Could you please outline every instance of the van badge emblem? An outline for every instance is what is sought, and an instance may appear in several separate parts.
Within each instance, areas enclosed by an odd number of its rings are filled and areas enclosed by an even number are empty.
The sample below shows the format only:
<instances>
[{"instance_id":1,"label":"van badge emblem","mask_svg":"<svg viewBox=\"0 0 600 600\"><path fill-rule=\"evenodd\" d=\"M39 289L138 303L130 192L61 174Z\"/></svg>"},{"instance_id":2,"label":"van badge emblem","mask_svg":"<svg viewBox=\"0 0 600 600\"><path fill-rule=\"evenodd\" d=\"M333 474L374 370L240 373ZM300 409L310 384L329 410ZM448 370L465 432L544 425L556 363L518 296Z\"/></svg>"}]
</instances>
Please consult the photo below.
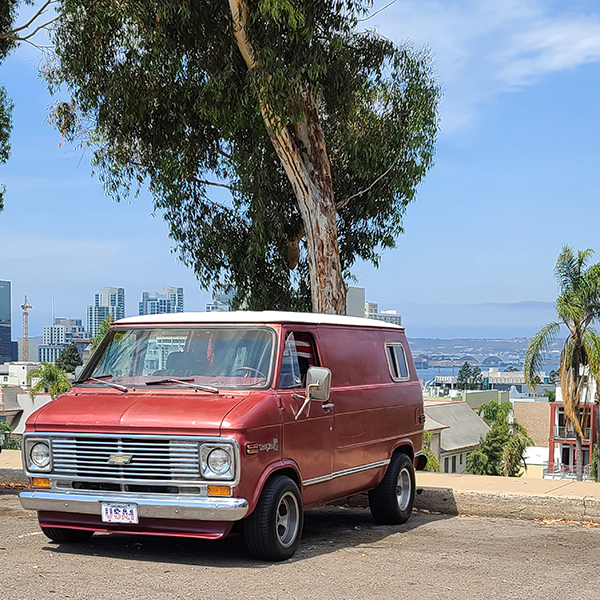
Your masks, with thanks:
<instances>
[{"instance_id":1,"label":"van badge emblem","mask_svg":"<svg viewBox=\"0 0 600 600\"><path fill-rule=\"evenodd\" d=\"M272 450L274 451L278 451L278 439L274 437L273 442L265 444L260 444L259 447L259 451L265 451L267 452Z\"/></svg>"},{"instance_id":2,"label":"van badge emblem","mask_svg":"<svg viewBox=\"0 0 600 600\"><path fill-rule=\"evenodd\" d=\"M107 462L108 464L113 465L123 465L128 464L132 461L133 455L131 454L111 454Z\"/></svg>"}]
</instances>

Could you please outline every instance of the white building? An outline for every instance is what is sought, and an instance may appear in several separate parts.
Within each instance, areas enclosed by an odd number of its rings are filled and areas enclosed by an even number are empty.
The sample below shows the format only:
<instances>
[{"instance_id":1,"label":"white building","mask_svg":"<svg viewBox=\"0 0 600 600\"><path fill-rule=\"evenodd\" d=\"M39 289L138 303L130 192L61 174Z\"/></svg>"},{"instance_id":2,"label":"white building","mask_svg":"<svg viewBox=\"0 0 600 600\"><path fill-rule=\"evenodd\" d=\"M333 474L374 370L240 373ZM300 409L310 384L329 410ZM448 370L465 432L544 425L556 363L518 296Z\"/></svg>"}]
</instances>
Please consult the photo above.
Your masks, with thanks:
<instances>
[{"instance_id":1,"label":"white building","mask_svg":"<svg viewBox=\"0 0 600 600\"><path fill-rule=\"evenodd\" d=\"M138 315L147 315L184 312L184 292L182 287L174 287L164 286L161 291L152 295L148 292L142 292L142 299L139 303Z\"/></svg>"}]
</instances>

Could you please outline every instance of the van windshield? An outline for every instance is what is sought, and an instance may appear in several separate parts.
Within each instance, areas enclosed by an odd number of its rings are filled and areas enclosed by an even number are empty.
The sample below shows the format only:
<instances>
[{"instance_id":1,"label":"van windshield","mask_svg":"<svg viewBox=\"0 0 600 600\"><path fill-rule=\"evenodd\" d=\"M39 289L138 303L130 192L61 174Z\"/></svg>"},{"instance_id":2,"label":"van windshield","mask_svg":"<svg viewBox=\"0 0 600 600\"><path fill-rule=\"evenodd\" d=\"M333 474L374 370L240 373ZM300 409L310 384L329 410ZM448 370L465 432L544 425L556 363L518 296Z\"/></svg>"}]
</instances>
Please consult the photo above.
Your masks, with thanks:
<instances>
[{"instance_id":1,"label":"van windshield","mask_svg":"<svg viewBox=\"0 0 600 600\"><path fill-rule=\"evenodd\" d=\"M159 383L178 385L173 379L185 380L191 384L204 385L228 389L259 388L269 387L271 377L275 334L273 330L263 327L186 327L182 328L115 328L109 332L83 372L80 381L96 378L124 385L138 386Z\"/></svg>"}]
</instances>

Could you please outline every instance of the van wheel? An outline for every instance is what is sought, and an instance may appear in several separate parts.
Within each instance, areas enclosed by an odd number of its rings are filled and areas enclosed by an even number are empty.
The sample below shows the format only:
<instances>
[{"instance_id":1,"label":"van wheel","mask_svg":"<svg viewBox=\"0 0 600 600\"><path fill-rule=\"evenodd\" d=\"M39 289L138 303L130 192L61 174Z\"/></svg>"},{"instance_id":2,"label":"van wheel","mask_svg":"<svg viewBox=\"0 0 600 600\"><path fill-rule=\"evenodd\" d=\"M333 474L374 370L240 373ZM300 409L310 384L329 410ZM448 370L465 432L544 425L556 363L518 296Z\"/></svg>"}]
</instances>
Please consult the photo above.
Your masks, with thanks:
<instances>
[{"instance_id":1,"label":"van wheel","mask_svg":"<svg viewBox=\"0 0 600 600\"><path fill-rule=\"evenodd\" d=\"M401 524L407 521L412 512L415 492L415 474L412 460L405 453L394 453L392 457L390 463L383 479L378 486L369 492L369 500L370 510L374 519L380 524Z\"/></svg>"},{"instance_id":2,"label":"van wheel","mask_svg":"<svg viewBox=\"0 0 600 600\"><path fill-rule=\"evenodd\" d=\"M294 481L286 476L278 475L267 481L255 509L244 521L244 535L246 543L251 553L259 559L273 561L281 561L290 558L295 552L300 541L303 527L303 512L301 496L298 487Z\"/></svg>"},{"instance_id":3,"label":"van wheel","mask_svg":"<svg viewBox=\"0 0 600 600\"><path fill-rule=\"evenodd\" d=\"M94 533L93 531L73 529L49 527L41 527L42 531L47 537L56 542L74 543L86 541L91 538Z\"/></svg>"}]
</instances>

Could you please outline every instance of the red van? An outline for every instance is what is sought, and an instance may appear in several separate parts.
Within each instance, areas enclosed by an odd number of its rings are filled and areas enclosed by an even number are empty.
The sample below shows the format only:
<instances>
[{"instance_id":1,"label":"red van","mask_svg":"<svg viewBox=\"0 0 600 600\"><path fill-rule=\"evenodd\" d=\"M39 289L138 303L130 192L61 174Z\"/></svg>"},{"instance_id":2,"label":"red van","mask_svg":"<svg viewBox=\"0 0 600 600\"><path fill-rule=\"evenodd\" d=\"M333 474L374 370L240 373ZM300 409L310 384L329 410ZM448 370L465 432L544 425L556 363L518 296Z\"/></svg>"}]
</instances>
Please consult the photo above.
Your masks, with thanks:
<instances>
[{"instance_id":1,"label":"red van","mask_svg":"<svg viewBox=\"0 0 600 600\"><path fill-rule=\"evenodd\" d=\"M23 439L23 463L32 487L19 495L24 508L38 511L40 526L48 538L61 543L87 540L95 531L217 539L228 535L236 522L241 522L247 546L257 558L282 561L293 555L302 536L303 510L368 490L371 513L378 523L399 524L411 515L415 489L414 469L427 463L422 451L424 414L422 394L403 328L374 320L330 315L274 312L216 312L129 317L112 324L109 331L71 389L30 416Z\"/></svg>"}]
</instances>

